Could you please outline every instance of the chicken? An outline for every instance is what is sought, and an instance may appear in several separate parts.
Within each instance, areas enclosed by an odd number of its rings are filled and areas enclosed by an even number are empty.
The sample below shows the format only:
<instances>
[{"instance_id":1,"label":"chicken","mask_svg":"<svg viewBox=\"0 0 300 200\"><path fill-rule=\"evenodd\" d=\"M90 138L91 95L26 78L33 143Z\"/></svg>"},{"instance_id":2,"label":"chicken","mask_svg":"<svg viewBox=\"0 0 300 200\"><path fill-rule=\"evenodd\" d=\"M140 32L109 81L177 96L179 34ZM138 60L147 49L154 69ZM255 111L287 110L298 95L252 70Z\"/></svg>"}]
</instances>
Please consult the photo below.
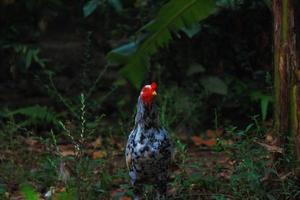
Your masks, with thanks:
<instances>
[{"instance_id":1,"label":"chicken","mask_svg":"<svg viewBox=\"0 0 300 200\"><path fill-rule=\"evenodd\" d=\"M138 99L137 108L137 112L135 118L135 125L129 136L126 148L125 157L126 155L126 162L129 172L130 179L134 190L135 200L138 200L142 198L144 184L152 184L157 192L157 199L165 199L166 196L167 184L169 173L168 169L171 162L172 147L167 131L160 125L157 107L153 100L155 100L157 85L155 82L150 85L145 85L141 91Z\"/></svg>"}]
</instances>

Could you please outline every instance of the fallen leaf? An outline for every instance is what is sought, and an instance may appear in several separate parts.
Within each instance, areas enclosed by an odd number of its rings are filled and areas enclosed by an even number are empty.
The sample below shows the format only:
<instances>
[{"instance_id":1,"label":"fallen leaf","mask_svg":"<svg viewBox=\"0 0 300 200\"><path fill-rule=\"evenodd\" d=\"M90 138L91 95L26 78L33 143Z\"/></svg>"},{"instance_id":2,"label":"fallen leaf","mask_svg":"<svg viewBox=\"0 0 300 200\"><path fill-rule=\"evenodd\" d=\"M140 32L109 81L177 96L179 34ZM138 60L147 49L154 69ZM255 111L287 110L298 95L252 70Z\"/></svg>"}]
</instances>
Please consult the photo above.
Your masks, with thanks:
<instances>
[{"instance_id":1,"label":"fallen leaf","mask_svg":"<svg viewBox=\"0 0 300 200\"><path fill-rule=\"evenodd\" d=\"M203 144L203 139L201 137L197 136L192 136L191 138L193 142L196 146L199 146Z\"/></svg>"},{"instance_id":2,"label":"fallen leaf","mask_svg":"<svg viewBox=\"0 0 300 200\"><path fill-rule=\"evenodd\" d=\"M59 146L58 148L61 155L61 156L65 157L70 156L75 156L76 154L74 150L74 147L71 145L59 145Z\"/></svg>"},{"instance_id":3,"label":"fallen leaf","mask_svg":"<svg viewBox=\"0 0 300 200\"><path fill-rule=\"evenodd\" d=\"M280 153L282 154L283 152L283 148L273 145L269 145L264 143L259 142L255 142L258 144L266 148L269 152L273 152Z\"/></svg>"},{"instance_id":4,"label":"fallen leaf","mask_svg":"<svg viewBox=\"0 0 300 200\"><path fill-rule=\"evenodd\" d=\"M204 145L210 147L211 147L215 145L216 145L216 140L214 138L206 140L203 139L199 136L194 136L191 138L193 142L196 146Z\"/></svg>"},{"instance_id":5,"label":"fallen leaf","mask_svg":"<svg viewBox=\"0 0 300 200\"><path fill-rule=\"evenodd\" d=\"M209 138L213 138L220 137L223 133L223 129L221 128L217 128L216 130L212 130L208 129L206 132L207 137Z\"/></svg>"},{"instance_id":6,"label":"fallen leaf","mask_svg":"<svg viewBox=\"0 0 300 200\"><path fill-rule=\"evenodd\" d=\"M41 142L37 140L32 138L33 137L28 137L30 138L26 138L24 142L28 145L28 150L31 151L38 152L42 152L44 148L44 146Z\"/></svg>"},{"instance_id":7,"label":"fallen leaf","mask_svg":"<svg viewBox=\"0 0 300 200\"><path fill-rule=\"evenodd\" d=\"M123 196L125 197L121 197L120 200L132 200L132 198L131 197Z\"/></svg>"},{"instance_id":8,"label":"fallen leaf","mask_svg":"<svg viewBox=\"0 0 300 200\"><path fill-rule=\"evenodd\" d=\"M216 136L214 131L209 129L206 131L206 133L207 137L212 138Z\"/></svg>"},{"instance_id":9,"label":"fallen leaf","mask_svg":"<svg viewBox=\"0 0 300 200\"><path fill-rule=\"evenodd\" d=\"M25 143L30 146L34 146L38 144L39 142L36 140L30 137L25 139Z\"/></svg>"},{"instance_id":10,"label":"fallen leaf","mask_svg":"<svg viewBox=\"0 0 300 200\"><path fill-rule=\"evenodd\" d=\"M96 148L94 149L101 147L102 145L102 139L103 138L99 137L93 142L92 143L93 148Z\"/></svg>"},{"instance_id":11,"label":"fallen leaf","mask_svg":"<svg viewBox=\"0 0 300 200\"><path fill-rule=\"evenodd\" d=\"M61 152L60 151L61 156L65 157L70 156L74 156L77 154L73 151L75 150L66 150Z\"/></svg>"},{"instance_id":12,"label":"fallen leaf","mask_svg":"<svg viewBox=\"0 0 300 200\"><path fill-rule=\"evenodd\" d=\"M94 160L97 159L103 158L107 156L107 153L104 151L96 151L92 153L92 157Z\"/></svg>"},{"instance_id":13,"label":"fallen leaf","mask_svg":"<svg viewBox=\"0 0 300 200\"><path fill-rule=\"evenodd\" d=\"M215 146L217 142L213 137L212 139L206 140L204 141L204 145L208 146L209 147Z\"/></svg>"},{"instance_id":14,"label":"fallen leaf","mask_svg":"<svg viewBox=\"0 0 300 200\"><path fill-rule=\"evenodd\" d=\"M268 134L268 136L267 134L265 139L267 143L272 144L274 140L272 136L273 135Z\"/></svg>"},{"instance_id":15,"label":"fallen leaf","mask_svg":"<svg viewBox=\"0 0 300 200\"><path fill-rule=\"evenodd\" d=\"M229 160L229 158L227 157L223 157L225 158L221 158L219 161L220 164L224 164L228 162Z\"/></svg>"},{"instance_id":16,"label":"fallen leaf","mask_svg":"<svg viewBox=\"0 0 300 200\"><path fill-rule=\"evenodd\" d=\"M223 135L224 130L221 128L217 128L215 132L217 137L219 137Z\"/></svg>"},{"instance_id":17,"label":"fallen leaf","mask_svg":"<svg viewBox=\"0 0 300 200\"><path fill-rule=\"evenodd\" d=\"M111 193L111 197L113 198L116 197L120 200L132 200L132 198L127 196L122 196L124 195L124 191L121 189L115 189L117 190L113 190Z\"/></svg>"},{"instance_id":18,"label":"fallen leaf","mask_svg":"<svg viewBox=\"0 0 300 200\"><path fill-rule=\"evenodd\" d=\"M227 162L232 166L237 162L234 160Z\"/></svg>"},{"instance_id":19,"label":"fallen leaf","mask_svg":"<svg viewBox=\"0 0 300 200\"><path fill-rule=\"evenodd\" d=\"M124 141L119 139L114 138L112 139L111 139L110 143L116 146L118 149L123 150L125 148L124 143Z\"/></svg>"},{"instance_id":20,"label":"fallen leaf","mask_svg":"<svg viewBox=\"0 0 300 200\"><path fill-rule=\"evenodd\" d=\"M288 177L293 176L295 175L291 172L290 172L286 174L280 174L279 177L281 181L283 181L287 179Z\"/></svg>"}]
</instances>

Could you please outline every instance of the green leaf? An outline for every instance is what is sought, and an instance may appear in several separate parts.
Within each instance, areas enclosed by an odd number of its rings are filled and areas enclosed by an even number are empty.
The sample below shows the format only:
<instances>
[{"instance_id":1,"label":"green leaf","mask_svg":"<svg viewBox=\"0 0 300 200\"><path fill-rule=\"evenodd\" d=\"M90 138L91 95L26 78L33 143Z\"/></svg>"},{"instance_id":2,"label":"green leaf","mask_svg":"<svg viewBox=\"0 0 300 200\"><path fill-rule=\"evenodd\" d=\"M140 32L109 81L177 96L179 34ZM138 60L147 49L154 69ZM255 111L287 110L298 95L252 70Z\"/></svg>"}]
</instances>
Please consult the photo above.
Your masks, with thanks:
<instances>
[{"instance_id":1,"label":"green leaf","mask_svg":"<svg viewBox=\"0 0 300 200\"><path fill-rule=\"evenodd\" d=\"M131 54L132 54L137 50L139 41L135 41L128 43L121 46L115 49L114 49L107 54L107 58L111 63L112 64L124 64L129 61L128 60Z\"/></svg>"},{"instance_id":2,"label":"green leaf","mask_svg":"<svg viewBox=\"0 0 300 200\"><path fill-rule=\"evenodd\" d=\"M21 192L23 196L25 199L26 200L38 200L39 198L38 199L38 194L32 186L28 185L25 185L21 186Z\"/></svg>"},{"instance_id":3,"label":"green leaf","mask_svg":"<svg viewBox=\"0 0 300 200\"><path fill-rule=\"evenodd\" d=\"M192 76L192 75L200 73L205 72L205 68L200 64L195 63L191 65L190 65L189 69L187 71L187 76Z\"/></svg>"},{"instance_id":4,"label":"green leaf","mask_svg":"<svg viewBox=\"0 0 300 200\"><path fill-rule=\"evenodd\" d=\"M102 0L91 0L89 1L84 5L83 10L84 17L87 17L91 15L97 8L100 5L101 1Z\"/></svg>"},{"instance_id":5,"label":"green leaf","mask_svg":"<svg viewBox=\"0 0 300 200\"><path fill-rule=\"evenodd\" d=\"M201 25L199 24L196 24L192 25L193 26L186 28L188 27L183 27L182 30L189 38L191 38L195 35L200 32L201 28Z\"/></svg>"},{"instance_id":6,"label":"green leaf","mask_svg":"<svg viewBox=\"0 0 300 200\"><path fill-rule=\"evenodd\" d=\"M119 0L109 0L108 2L117 12L121 12L123 10L123 6L121 1Z\"/></svg>"},{"instance_id":7,"label":"green leaf","mask_svg":"<svg viewBox=\"0 0 300 200\"><path fill-rule=\"evenodd\" d=\"M145 76L146 72L146 68L142 68L138 66L144 65L142 66L149 66L149 60L145 60L144 61L142 57L140 58L136 58L135 60L131 60L132 64L133 65L128 65L122 68L120 71L121 74L131 81L132 84L137 88L139 88L142 83L143 79ZM125 44L120 47L115 49L108 53L107 57L111 64L126 64L129 60L130 59L132 54L137 50L139 42L142 39L136 39L138 40Z\"/></svg>"},{"instance_id":8,"label":"green leaf","mask_svg":"<svg viewBox=\"0 0 300 200\"><path fill-rule=\"evenodd\" d=\"M126 65L121 71L123 75L131 81L136 88L140 87L143 80L144 80L151 55L157 52L159 48L166 46L172 39L172 34L175 34L183 28L192 27L195 23L199 23L200 21L205 19L216 11L216 6L214 0L171 0L162 7L154 20L142 27L138 33L146 32L147 34L143 41L139 44L137 50L128 56L128 60L126 61Z\"/></svg>"},{"instance_id":9,"label":"green leaf","mask_svg":"<svg viewBox=\"0 0 300 200\"><path fill-rule=\"evenodd\" d=\"M261 107L262 119L265 120L267 115L268 107L269 101L270 103L269 99L265 98L264 98L262 99L261 100Z\"/></svg>"},{"instance_id":10,"label":"green leaf","mask_svg":"<svg viewBox=\"0 0 300 200\"><path fill-rule=\"evenodd\" d=\"M6 185L2 183L0 183L0 197L5 194L5 193L7 189Z\"/></svg>"},{"instance_id":11,"label":"green leaf","mask_svg":"<svg viewBox=\"0 0 300 200\"><path fill-rule=\"evenodd\" d=\"M263 0L269 9L272 10L272 0Z\"/></svg>"},{"instance_id":12,"label":"green leaf","mask_svg":"<svg viewBox=\"0 0 300 200\"><path fill-rule=\"evenodd\" d=\"M42 123L40 122L46 123L50 123L56 125L58 125L59 120L58 119L56 113L55 113L45 106L44 106L34 105L36 106L31 106L18 109L8 113L7 115L10 116L20 114L18 115L23 115L30 118L30 122L33 123L37 123L35 122Z\"/></svg>"},{"instance_id":13,"label":"green leaf","mask_svg":"<svg viewBox=\"0 0 300 200\"><path fill-rule=\"evenodd\" d=\"M266 120L267 115L268 111L269 104L273 101L273 97L271 95L265 94L261 92L257 91L253 92L252 91L251 96L250 94L252 100L256 101L260 101L260 105L262 118L264 120Z\"/></svg>"},{"instance_id":14,"label":"green leaf","mask_svg":"<svg viewBox=\"0 0 300 200\"><path fill-rule=\"evenodd\" d=\"M200 80L201 83L205 89L207 91L211 93L221 94L222 95L226 95L227 93L227 86L225 82L219 78L217 77L209 76L211 77L205 77Z\"/></svg>"},{"instance_id":15,"label":"green leaf","mask_svg":"<svg viewBox=\"0 0 300 200\"><path fill-rule=\"evenodd\" d=\"M127 65L123 68L120 71L120 73L130 80L133 85L138 89L139 89L143 81L147 71L148 66L149 68L150 63L148 58L139 57L141 58L136 57L136 58L130 60L131 65ZM143 66L145 67L140 67Z\"/></svg>"},{"instance_id":16,"label":"green leaf","mask_svg":"<svg viewBox=\"0 0 300 200\"><path fill-rule=\"evenodd\" d=\"M33 50L29 50L26 55L25 61L25 65L27 69L29 68L32 63L32 60L34 55L34 51Z\"/></svg>"}]
</instances>

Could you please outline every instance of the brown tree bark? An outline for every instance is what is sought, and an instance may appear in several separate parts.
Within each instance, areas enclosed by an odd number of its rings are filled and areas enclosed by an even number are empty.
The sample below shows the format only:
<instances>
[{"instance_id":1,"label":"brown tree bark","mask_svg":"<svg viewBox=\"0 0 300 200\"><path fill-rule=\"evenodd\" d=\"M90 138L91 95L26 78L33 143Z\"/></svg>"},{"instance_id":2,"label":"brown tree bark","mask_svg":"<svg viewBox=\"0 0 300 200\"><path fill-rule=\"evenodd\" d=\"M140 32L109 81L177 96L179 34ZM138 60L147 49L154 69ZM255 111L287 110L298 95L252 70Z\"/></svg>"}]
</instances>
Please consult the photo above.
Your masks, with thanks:
<instances>
[{"instance_id":1,"label":"brown tree bark","mask_svg":"<svg viewBox=\"0 0 300 200\"><path fill-rule=\"evenodd\" d=\"M273 0L274 30L274 77L275 99L275 132L280 144L285 148L285 152L289 152L290 149L295 153L296 161L296 166L300 168L300 81L299 58L299 51L297 51L296 34L295 17L295 3L299 4L298 0Z\"/></svg>"}]
</instances>

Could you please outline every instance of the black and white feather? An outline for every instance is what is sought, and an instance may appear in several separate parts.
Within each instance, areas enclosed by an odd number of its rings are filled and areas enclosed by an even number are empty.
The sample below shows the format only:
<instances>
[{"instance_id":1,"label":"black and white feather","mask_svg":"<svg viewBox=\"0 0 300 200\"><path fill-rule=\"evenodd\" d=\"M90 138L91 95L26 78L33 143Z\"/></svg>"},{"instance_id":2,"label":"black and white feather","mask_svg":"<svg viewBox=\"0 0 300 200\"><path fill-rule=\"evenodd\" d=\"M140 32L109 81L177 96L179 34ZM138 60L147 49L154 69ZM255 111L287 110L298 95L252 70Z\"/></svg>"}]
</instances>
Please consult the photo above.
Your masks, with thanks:
<instances>
[{"instance_id":1,"label":"black and white feather","mask_svg":"<svg viewBox=\"0 0 300 200\"><path fill-rule=\"evenodd\" d=\"M164 199L166 194L168 177L169 175L169 167L171 162L172 146L167 132L160 124L157 108L155 104L150 105L145 105L139 96L138 101L134 127L129 136L126 148L126 161L132 185L134 186L135 198L137 200L142 198L144 184L153 184L157 191L157 199Z\"/></svg>"}]
</instances>

